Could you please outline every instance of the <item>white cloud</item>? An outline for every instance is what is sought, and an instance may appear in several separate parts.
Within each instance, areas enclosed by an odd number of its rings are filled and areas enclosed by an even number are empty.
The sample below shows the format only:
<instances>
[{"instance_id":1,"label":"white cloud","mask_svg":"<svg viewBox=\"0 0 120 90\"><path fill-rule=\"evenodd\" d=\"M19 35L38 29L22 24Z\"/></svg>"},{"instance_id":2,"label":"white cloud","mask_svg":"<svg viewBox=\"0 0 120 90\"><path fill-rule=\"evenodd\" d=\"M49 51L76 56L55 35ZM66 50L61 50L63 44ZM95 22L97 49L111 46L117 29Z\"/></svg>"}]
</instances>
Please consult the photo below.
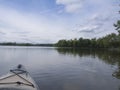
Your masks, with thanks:
<instances>
[{"instance_id":1,"label":"white cloud","mask_svg":"<svg viewBox=\"0 0 120 90\"><path fill-rule=\"evenodd\" d=\"M78 12L78 11L82 6L82 0L56 0L56 3L59 5L64 5L65 7L66 12L70 12L70 13L74 12Z\"/></svg>"},{"instance_id":2,"label":"white cloud","mask_svg":"<svg viewBox=\"0 0 120 90\"><path fill-rule=\"evenodd\" d=\"M74 38L76 36L76 32L72 32L72 30L68 30L68 26L70 29L69 23L63 20L60 20L60 18L54 20L49 17L47 17L43 15L39 15L28 13L16 11L15 9L3 7L0 7L0 29L1 35L0 33L0 38L3 38L0 41L20 42L24 42L41 43L54 43L58 41L59 39L63 39L63 38L67 39ZM5 34L1 33L4 32ZM2 21L2 25L1 23Z\"/></svg>"},{"instance_id":3,"label":"white cloud","mask_svg":"<svg viewBox=\"0 0 120 90\"><path fill-rule=\"evenodd\" d=\"M46 40L50 42L49 40L51 40L53 42L57 41L54 39L56 36L56 35L61 33L63 29L62 26L60 26L59 22L55 21L57 22L55 23L52 21L47 20L46 18L42 16L38 16L31 14L22 13L17 11L13 9L2 7L0 7L0 21L4 25L0 26L0 31L2 32L6 32L6 34L4 36L0 36L1 37L6 41L7 38L7 41L14 41L18 42L20 41L21 43L22 39L22 36L20 36L21 32L23 32L22 34L26 35L26 40L29 39L34 42L42 42L47 41ZM16 32L18 33L15 33ZM38 38L35 38L36 37Z\"/></svg>"},{"instance_id":4,"label":"white cloud","mask_svg":"<svg viewBox=\"0 0 120 90\"><path fill-rule=\"evenodd\" d=\"M99 28L99 25L89 25L85 26L79 27L78 32L85 32L86 34L86 32L90 33L91 32L92 33Z\"/></svg>"},{"instance_id":5,"label":"white cloud","mask_svg":"<svg viewBox=\"0 0 120 90\"><path fill-rule=\"evenodd\" d=\"M112 17L110 13L110 15L105 15L101 13L102 14L100 14L96 12L96 13L93 14L88 17L87 18L85 21L85 22L77 24L76 25L74 29L74 31L76 31L81 34L86 38L92 38L96 37L96 38L105 36L106 35L112 33L116 33L115 29L114 28L113 23L115 22L114 19L116 17Z\"/></svg>"}]
</instances>

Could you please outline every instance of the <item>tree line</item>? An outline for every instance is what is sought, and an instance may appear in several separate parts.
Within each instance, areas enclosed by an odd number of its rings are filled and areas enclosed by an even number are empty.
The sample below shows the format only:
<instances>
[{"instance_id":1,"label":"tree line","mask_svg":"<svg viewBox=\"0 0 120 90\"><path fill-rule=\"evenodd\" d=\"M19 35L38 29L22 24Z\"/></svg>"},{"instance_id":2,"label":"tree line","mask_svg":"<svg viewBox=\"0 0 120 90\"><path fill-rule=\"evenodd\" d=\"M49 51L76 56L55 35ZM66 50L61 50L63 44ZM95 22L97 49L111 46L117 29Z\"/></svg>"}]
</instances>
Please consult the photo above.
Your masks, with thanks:
<instances>
[{"instance_id":1,"label":"tree line","mask_svg":"<svg viewBox=\"0 0 120 90\"><path fill-rule=\"evenodd\" d=\"M110 34L104 37L97 39L96 38L90 39L85 39L81 37L82 38L77 39L65 40L66 39L60 40L56 43L57 48L58 47L74 47L85 48L83 47L88 48L112 48L110 47L115 48L116 48L120 47L120 35L118 35L114 33Z\"/></svg>"},{"instance_id":2,"label":"tree line","mask_svg":"<svg viewBox=\"0 0 120 90\"><path fill-rule=\"evenodd\" d=\"M5 43L0 43L1 46L51 46L51 47L55 45L53 44L39 44L27 43L22 43L10 42L3 42Z\"/></svg>"}]
</instances>

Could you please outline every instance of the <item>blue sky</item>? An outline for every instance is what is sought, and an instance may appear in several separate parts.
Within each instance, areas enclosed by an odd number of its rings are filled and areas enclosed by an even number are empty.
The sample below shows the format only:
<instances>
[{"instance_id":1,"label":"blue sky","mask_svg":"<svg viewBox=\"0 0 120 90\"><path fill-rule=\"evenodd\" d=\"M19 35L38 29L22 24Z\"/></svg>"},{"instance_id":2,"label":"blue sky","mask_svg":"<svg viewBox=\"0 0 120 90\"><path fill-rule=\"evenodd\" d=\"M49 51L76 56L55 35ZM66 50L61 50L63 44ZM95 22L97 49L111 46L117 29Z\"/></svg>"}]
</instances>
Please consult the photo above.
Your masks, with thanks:
<instances>
[{"instance_id":1,"label":"blue sky","mask_svg":"<svg viewBox=\"0 0 120 90\"><path fill-rule=\"evenodd\" d=\"M114 32L114 33L118 33L114 29L113 24L114 23L120 18L118 12L120 8L119 9L118 3L119 5L119 0L0 0L0 42L19 42L40 43L54 43L61 39L71 39L83 37L84 38L98 38Z\"/></svg>"}]
</instances>

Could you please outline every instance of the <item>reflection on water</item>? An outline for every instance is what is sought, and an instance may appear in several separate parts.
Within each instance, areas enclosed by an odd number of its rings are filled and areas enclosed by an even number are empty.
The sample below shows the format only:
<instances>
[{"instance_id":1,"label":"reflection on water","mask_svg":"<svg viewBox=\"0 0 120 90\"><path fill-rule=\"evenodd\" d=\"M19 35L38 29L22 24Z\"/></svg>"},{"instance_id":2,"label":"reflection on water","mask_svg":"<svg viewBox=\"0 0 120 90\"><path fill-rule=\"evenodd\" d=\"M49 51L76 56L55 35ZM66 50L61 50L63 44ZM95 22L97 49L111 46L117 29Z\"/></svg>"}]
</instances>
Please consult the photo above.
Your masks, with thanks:
<instances>
[{"instance_id":1,"label":"reflection on water","mask_svg":"<svg viewBox=\"0 0 120 90\"><path fill-rule=\"evenodd\" d=\"M77 49L73 48L75 49L67 48L57 48L57 50L60 54L67 55L72 55L81 57L88 56L92 56L92 58L98 57L100 61L101 60L102 60L106 63L112 65L117 65L117 67L116 71L114 71L112 75L117 78L120 79L120 51L107 50L103 49Z\"/></svg>"},{"instance_id":2,"label":"reflection on water","mask_svg":"<svg viewBox=\"0 0 120 90\"><path fill-rule=\"evenodd\" d=\"M12 47L6 46L8 47L0 47L0 75L7 73L9 69L13 68L17 65L19 64L23 64L37 83L40 88L40 90L120 90L120 52L116 51L110 51L102 49L103 50L87 49L70 49L66 48L66 49L43 47Z\"/></svg>"}]
</instances>

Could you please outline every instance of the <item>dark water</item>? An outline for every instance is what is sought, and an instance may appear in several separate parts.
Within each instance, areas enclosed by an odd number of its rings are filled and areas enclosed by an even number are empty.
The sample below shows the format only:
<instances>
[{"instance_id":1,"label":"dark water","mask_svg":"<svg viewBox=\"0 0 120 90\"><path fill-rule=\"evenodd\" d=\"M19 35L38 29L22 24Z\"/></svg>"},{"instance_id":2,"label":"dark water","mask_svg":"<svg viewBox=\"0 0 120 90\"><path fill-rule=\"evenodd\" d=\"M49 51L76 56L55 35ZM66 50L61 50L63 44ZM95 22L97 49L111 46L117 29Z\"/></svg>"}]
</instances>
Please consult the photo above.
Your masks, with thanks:
<instances>
[{"instance_id":1,"label":"dark water","mask_svg":"<svg viewBox=\"0 0 120 90\"><path fill-rule=\"evenodd\" d=\"M18 64L23 64L27 69L35 80L39 86L41 90L120 90L120 52L116 51L99 50L85 49L61 49L44 47L10 47L6 46L8 47L0 47L0 75L2 75L8 72L9 70L10 69L14 67Z\"/></svg>"}]
</instances>

